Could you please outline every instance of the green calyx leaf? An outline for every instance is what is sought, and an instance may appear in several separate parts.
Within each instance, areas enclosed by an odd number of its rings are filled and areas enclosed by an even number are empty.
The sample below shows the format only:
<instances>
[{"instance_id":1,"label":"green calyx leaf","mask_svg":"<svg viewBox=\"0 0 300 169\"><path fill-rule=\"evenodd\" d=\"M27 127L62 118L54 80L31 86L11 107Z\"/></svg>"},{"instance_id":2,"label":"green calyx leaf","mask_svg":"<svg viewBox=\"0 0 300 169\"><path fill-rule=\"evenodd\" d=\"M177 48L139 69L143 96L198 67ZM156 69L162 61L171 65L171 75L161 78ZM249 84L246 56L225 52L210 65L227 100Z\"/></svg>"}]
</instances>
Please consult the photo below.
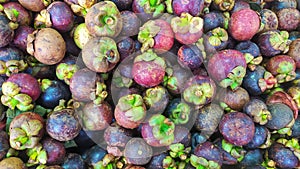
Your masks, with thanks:
<instances>
[{"instance_id":1,"label":"green calyx leaf","mask_svg":"<svg viewBox=\"0 0 300 169\"><path fill-rule=\"evenodd\" d=\"M146 114L146 109L145 111L144 107L140 106L138 107L134 107L125 112L125 116L132 121L136 122L141 121L143 120Z\"/></svg>"},{"instance_id":2,"label":"green calyx leaf","mask_svg":"<svg viewBox=\"0 0 300 169\"><path fill-rule=\"evenodd\" d=\"M119 53L117 49L117 46L114 40L108 37L103 37L99 39L99 45L96 45L93 50L93 53L98 57L98 61L101 62L105 59L109 62L112 63L116 63L118 62L120 58ZM101 64L100 62L99 64Z\"/></svg>"},{"instance_id":3,"label":"green calyx leaf","mask_svg":"<svg viewBox=\"0 0 300 169\"><path fill-rule=\"evenodd\" d=\"M222 87L225 88L229 87L233 90L234 90L242 84L243 78L244 77L246 73L246 69L242 66L238 66L232 70L227 76L228 77L224 79L218 84Z\"/></svg>"},{"instance_id":4,"label":"green calyx leaf","mask_svg":"<svg viewBox=\"0 0 300 169\"><path fill-rule=\"evenodd\" d=\"M175 124L167 118L164 116L159 114L152 116L149 120L149 125L152 126L152 132L155 138L160 141L161 144L166 145L170 145L174 140L174 138Z\"/></svg>"},{"instance_id":5,"label":"green calyx leaf","mask_svg":"<svg viewBox=\"0 0 300 169\"><path fill-rule=\"evenodd\" d=\"M217 162L209 160L204 159L206 158L195 156L197 155L192 154L190 160L190 164L191 162L192 166L196 167L196 169L220 169L221 167Z\"/></svg>"},{"instance_id":6,"label":"green calyx leaf","mask_svg":"<svg viewBox=\"0 0 300 169\"><path fill-rule=\"evenodd\" d=\"M183 94L184 100L195 105L199 106L204 105L207 101L213 97L215 90L214 92L214 87L209 83L204 83L200 84L194 84L190 86L186 89L184 90Z\"/></svg>"},{"instance_id":7,"label":"green calyx leaf","mask_svg":"<svg viewBox=\"0 0 300 169\"><path fill-rule=\"evenodd\" d=\"M70 81L70 80L74 74L75 72L79 70L79 66L75 65L77 64L71 65L64 63L60 63L56 68L56 75L58 79L66 81L64 82L69 85Z\"/></svg>"},{"instance_id":8,"label":"green calyx leaf","mask_svg":"<svg viewBox=\"0 0 300 169\"><path fill-rule=\"evenodd\" d=\"M272 31L270 37L269 41L271 45L274 49L282 51L284 53L286 53L288 51L289 47L290 40L288 39L289 35L288 32L284 31L279 32L279 33L275 31Z\"/></svg>"},{"instance_id":9,"label":"green calyx leaf","mask_svg":"<svg viewBox=\"0 0 300 169\"><path fill-rule=\"evenodd\" d=\"M137 94L130 94L132 95L127 95L120 98L117 106L119 106L119 107L122 111L126 111L134 107L142 107L143 105L143 101L142 96L141 96Z\"/></svg>"},{"instance_id":10,"label":"green calyx leaf","mask_svg":"<svg viewBox=\"0 0 300 169\"><path fill-rule=\"evenodd\" d=\"M158 25L157 27L154 20L149 20L151 21L146 22L140 29L138 36L138 40L141 44L142 43L141 51L143 52L154 46L154 37L159 33L161 28Z\"/></svg>"},{"instance_id":11,"label":"green calyx leaf","mask_svg":"<svg viewBox=\"0 0 300 169\"><path fill-rule=\"evenodd\" d=\"M12 97L18 94L21 90L21 88L16 84L12 82L7 81L3 83L2 86L2 92L4 95Z\"/></svg>"},{"instance_id":12,"label":"green calyx leaf","mask_svg":"<svg viewBox=\"0 0 300 169\"><path fill-rule=\"evenodd\" d=\"M163 96L167 94L165 89L163 87L159 86L156 87L147 89L146 92L146 93L143 99L144 99L145 103L148 107L150 107L154 105L160 101L163 97Z\"/></svg>"},{"instance_id":13,"label":"green calyx leaf","mask_svg":"<svg viewBox=\"0 0 300 169\"><path fill-rule=\"evenodd\" d=\"M194 17L188 13L182 13L180 17L176 17L172 18L171 22L171 26L174 32L177 33L177 32L182 34L189 33L187 32L194 34L192 33L197 33L201 31L203 27L203 19L199 17Z\"/></svg>"},{"instance_id":14,"label":"green calyx leaf","mask_svg":"<svg viewBox=\"0 0 300 169\"><path fill-rule=\"evenodd\" d=\"M229 143L223 139L222 142L222 149L227 152L232 156L238 160L239 162L243 160L244 156L245 152L246 153L244 149L243 148L239 146L235 146L235 145Z\"/></svg>"},{"instance_id":15,"label":"green calyx leaf","mask_svg":"<svg viewBox=\"0 0 300 169\"><path fill-rule=\"evenodd\" d=\"M189 121L190 111L191 111L189 105L188 105L185 103L179 103L176 108L177 109L172 110L172 113L170 117L169 118L176 124L185 124Z\"/></svg>"},{"instance_id":16,"label":"green calyx leaf","mask_svg":"<svg viewBox=\"0 0 300 169\"><path fill-rule=\"evenodd\" d=\"M31 164L46 164L47 160L47 154L45 150L43 148L41 144L38 145L33 148L31 148L27 150L27 154L29 157L28 163Z\"/></svg>"}]
</instances>

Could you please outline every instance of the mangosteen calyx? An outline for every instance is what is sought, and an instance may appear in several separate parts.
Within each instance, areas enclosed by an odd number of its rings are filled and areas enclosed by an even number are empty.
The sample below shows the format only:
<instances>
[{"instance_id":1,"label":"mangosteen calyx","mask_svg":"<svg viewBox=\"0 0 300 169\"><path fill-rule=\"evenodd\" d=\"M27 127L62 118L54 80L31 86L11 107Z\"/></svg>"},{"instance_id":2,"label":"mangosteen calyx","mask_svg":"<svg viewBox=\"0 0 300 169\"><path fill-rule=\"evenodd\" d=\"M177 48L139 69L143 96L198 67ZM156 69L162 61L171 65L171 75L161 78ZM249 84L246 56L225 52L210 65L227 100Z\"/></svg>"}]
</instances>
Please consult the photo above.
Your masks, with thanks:
<instances>
[{"instance_id":1,"label":"mangosteen calyx","mask_svg":"<svg viewBox=\"0 0 300 169\"><path fill-rule=\"evenodd\" d=\"M227 76L228 77L224 79L220 82L220 86L224 88L230 87L233 90L237 89L237 87L238 87L242 84L243 78L246 74L246 69L242 66L238 66L234 68Z\"/></svg>"}]
</instances>

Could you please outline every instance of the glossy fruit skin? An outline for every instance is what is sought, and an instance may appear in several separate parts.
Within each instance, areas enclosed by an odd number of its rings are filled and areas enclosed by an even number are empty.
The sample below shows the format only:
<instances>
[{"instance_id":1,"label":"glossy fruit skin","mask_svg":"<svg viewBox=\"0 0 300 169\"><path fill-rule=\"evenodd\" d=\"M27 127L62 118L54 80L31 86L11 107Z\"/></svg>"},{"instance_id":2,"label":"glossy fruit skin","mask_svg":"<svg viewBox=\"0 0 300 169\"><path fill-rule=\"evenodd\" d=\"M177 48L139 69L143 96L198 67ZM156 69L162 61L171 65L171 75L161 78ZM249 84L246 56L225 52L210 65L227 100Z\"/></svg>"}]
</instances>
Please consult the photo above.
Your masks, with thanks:
<instances>
[{"instance_id":1,"label":"glossy fruit skin","mask_svg":"<svg viewBox=\"0 0 300 169\"><path fill-rule=\"evenodd\" d=\"M48 108L52 109L58 105L60 100L63 99L67 101L68 100L72 97L71 96L69 88L67 85L60 81L55 80L51 80L51 85L44 90L40 95L39 100L38 98L37 103L44 107L44 108Z\"/></svg>"},{"instance_id":2,"label":"glossy fruit skin","mask_svg":"<svg viewBox=\"0 0 300 169\"><path fill-rule=\"evenodd\" d=\"M207 32L215 28L220 27L224 27L225 18L223 14L221 12L217 11L212 11L208 13L203 16L204 22L203 26L204 32Z\"/></svg>"},{"instance_id":3,"label":"glossy fruit skin","mask_svg":"<svg viewBox=\"0 0 300 169\"><path fill-rule=\"evenodd\" d=\"M247 90L250 95L257 96L261 94L266 90L264 89L262 89L259 85L259 80L264 78L264 75L266 71L264 67L260 66L256 66L258 67L253 71L252 71L249 69L247 69L246 74L243 80L242 87Z\"/></svg>"},{"instance_id":4,"label":"glossy fruit skin","mask_svg":"<svg viewBox=\"0 0 300 169\"><path fill-rule=\"evenodd\" d=\"M268 121L268 122L266 125L269 129L278 130L285 127L292 121L294 117L293 118L293 113L291 109L287 106L285 104L279 103L268 104L268 109L270 112L272 116L272 119ZM282 113L283 112L285 113Z\"/></svg>"},{"instance_id":5,"label":"glossy fruit skin","mask_svg":"<svg viewBox=\"0 0 300 169\"><path fill-rule=\"evenodd\" d=\"M24 73L19 73L11 76L7 79L8 82L12 82L18 85L21 89L21 91L19 92L29 95L32 99L33 101L37 100L40 95L41 91L38 81L32 75Z\"/></svg>"},{"instance_id":6,"label":"glossy fruit skin","mask_svg":"<svg viewBox=\"0 0 300 169\"><path fill-rule=\"evenodd\" d=\"M23 51L26 51L27 45L27 36L35 31L34 30L32 27L24 25L25 26L19 26L15 31L14 39L12 40L12 44L17 47Z\"/></svg>"},{"instance_id":7,"label":"glossy fruit skin","mask_svg":"<svg viewBox=\"0 0 300 169\"><path fill-rule=\"evenodd\" d=\"M84 162L82 158L79 154L74 153L70 153L68 154L67 154L64 160L64 163L62 165L63 168L66 169L85 169L86 167Z\"/></svg>"},{"instance_id":8,"label":"glossy fruit skin","mask_svg":"<svg viewBox=\"0 0 300 169\"><path fill-rule=\"evenodd\" d=\"M13 29L10 28L8 24L9 22L8 18L5 15L1 14L0 15L0 40L1 38L0 43L0 47L3 47L7 45L12 41L14 36L14 32Z\"/></svg>"},{"instance_id":9,"label":"glossy fruit skin","mask_svg":"<svg viewBox=\"0 0 300 169\"><path fill-rule=\"evenodd\" d=\"M70 109L64 109L56 111L55 111L51 113L51 115L47 118L46 125L46 129L48 134L53 138L59 141L66 141L74 139L79 133L81 128L80 124L78 120L73 114L74 114L74 110Z\"/></svg>"},{"instance_id":10,"label":"glossy fruit skin","mask_svg":"<svg viewBox=\"0 0 300 169\"><path fill-rule=\"evenodd\" d=\"M199 68L202 64L204 60L204 57L202 53L197 46L193 45L184 45L180 47L177 54L180 65L181 64L185 66L187 66L192 70Z\"/></svg>"},{"instance_id":11,"label":"glossy fruit skin","mask_svg":"<svg viewBox=\"0 0 300 169\"><path fill-rule=\"evenodd\" d=\"M243 53L250 53L255 58L259 56L260 56L260 50L256 43L249 41L246 41L238 43L235 47L236 50L238 50Z\"/></svg>"},{"instance_id":12,"label":"glossy fruit skin","mask_svg":"<svg viewBox=\"0 0 300 169\"><path fill-rule=\"evenodd\" d=\"M5 46L7 47L4 47L0 48L0 60L6 62L11 60L15 60L19 61L23 59L24 59L24 53L22 51L15 47Z\"/></svg>"},{"instance_id":13,"label":"glossy fruit skin","mask_svg":"<svg viewBox=\"0 0 300 169\"><path fill-rule=\"evenodd\" d=\"M283 0L285 1L274 0L272 3L272 10L277 11L278 11L285 8L296 8L297 4L297 1L295 0Z\"/></svg>"},{"instance_id":14,"label":"glossy fruit skin","mask_svg":"<svg viewBox=\"0 0 300 169\"><path fill-rule=\"evenodd\" d=\"M87 150L83 153L82 157L85 162L90 167L96 166L98 162L100 162L104 157L107 153L106 151L101 148L97 145L96 145L92 147Z\"/></svg>"},{"instance_id":15,"label":"glossy fruit skin","mask_svg":"<svg viewBox=\"0 0 300 169\"><path fill-rule=\"evenodd\" d=\"M298 159L290 149L286 148L281 144L277 143L274 143L268 150L268 155L271 160L275 161L277 167L284 168L294 168L299 165L297 164L299 163Z\"/></svg>"},{"instance_id":16,"label":"glossy fruit skin","mask_svg":"<svg viewBox=\"0 0 300 169\"><path fill-rule=\"evenodd\" d=\"M47 7L47 11L49 12L52 24L52 27L59 31L64 32L71 30L73 26L74 22L74 18L73 13L70 7L64 2L61 2L57 1L52 3Z\"/></svg>"},{"instance_id":17,"label":"glossy fruit skin","mask_svg":"<svg viewBox=\"0 0 300 169\"><path fill-rule=\"evenodd\" d=\"M248 144L253 138L254 137L255 129L254 123L251 118L246 115L246 114L238 112L233 112L231 113L225 114L222 118L219 125L219 129L224 138L230 143L234 144L235 145L240 146Z\"/></svg>"},{"instance_id":18,"label":"glossy fruit skin","mask_svg":"<svg viewBox=\"0 0 300 169\"><path fill-rule=\"evenodd\" d=\"M25 8L31 11L38 12L45 8L46 7L42 0L18 0L21 5Z\"/></svg>"},{"instance_id":19,"label":"glossy fruit skin","mask_svg":"<svg viewBox=\"0 0 300 169\"><path fill-rule=\"evenodd\" d=\"M269 132L267 128L264 126L256 125L255 128L255 133L253 138L249 143L245 145L245 148L252 149L260 148L258 147L260 146L266 142L268 134L270 134L267 132Z\"/></svg>"},{"instance_id":20,"label":"glossy fruit skin","mask_svg":"<svg viewBox=\"0 0 300 169\"><path fill-rule=\"evenodd\" d=\"M186 12L192 15L192 16L196 16L200 15L200 14L204 8L204 1L202 0L191 0L185 1L179 0L176 0L172 1L173 12L178 16L179 16L183 13Z\"/></svg>"},{"instance_id":21,"label":"glossy fruit skin","mask_svg":"<svg viewBox=\"0 0 300 169\"><path fill-rule=\"evenodd\" d=\"M46 150L47 154L47 164L51 165L55 165L60 164L62 163L66 153L65 147L64 147L63 143L51 138L47 138L43 140L42 139L42 144L44 149Z\"/></svg>"},{"instance_id":22,"label":"glossy fruit skin","mask_svg":"<svg viewBox=\"0 0 300 169\"><path fill-rule=\"evenodd\" d=\"M123 39L118 42L117 43L118 50L120 55L120 59L121 61L123 60L135 52L135 42L132 38L128 37L124 37Z\"/></svg>"},{"instance_id":23,"label":"glossy fruit skin","mask_svg":"<svg viewBox=\"0 0 300 169\"><path fill-rule=\"evenodd\" d=\"M242 41L250 40L257 32L259 30L260 22L259 16L256 13L256 12L250 9L242 9L238 11L233 13L231 16L231 18L229 24L229 32L235 40Z\"/></svg>"},{"instance_id":24,"label":"glossy fruit skin","mask_svg":"<svg viewBox=\"0 0 300 169\"><path fill-rule=\"evenodd\" d=\"M174 142L172 143L176 144L179 143L183 144L186 148L187 147L191 146L191 135L190 130L186 127L178 125L176 126L175 127L174 138Z\"/></svg>"},{"instance_id":25,"label":"glossy fruit skin","mask_svg":"<svg viewBox=\"0 0 300 169\"><path fill-rule=\"evenodd\" d=\"M126 145L125 147L124 154L125 157L128 162L135 165L144 165L148 163L151 159L153 152L152 147L147 144L142 138L132 138Z\"/></svg>"}]
</instances>

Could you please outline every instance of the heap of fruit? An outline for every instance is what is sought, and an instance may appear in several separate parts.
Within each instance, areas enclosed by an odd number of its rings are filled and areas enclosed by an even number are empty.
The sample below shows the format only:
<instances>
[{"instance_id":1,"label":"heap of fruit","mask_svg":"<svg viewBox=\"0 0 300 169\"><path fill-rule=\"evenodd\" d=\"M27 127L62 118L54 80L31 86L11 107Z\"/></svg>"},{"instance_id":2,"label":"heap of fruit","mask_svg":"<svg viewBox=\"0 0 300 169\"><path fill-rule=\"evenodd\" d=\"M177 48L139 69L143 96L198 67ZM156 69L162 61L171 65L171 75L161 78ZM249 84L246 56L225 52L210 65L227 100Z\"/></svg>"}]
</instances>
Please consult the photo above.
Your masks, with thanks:
<instances>
[{"instance_id":1,"label":"heap of fruit","mask_svg":"<svg viewBox=\"0 0 300 169\"><path fill-rule=\"evenodd\" d=\"M62 0L58 1L46 0L0 0L0 162L0 169L209 169L234 168L257 169L285 169L300 168L300 119L298 113L300 103L300 2L295 0L141 0Z\"/></svg>"}]
</instances>

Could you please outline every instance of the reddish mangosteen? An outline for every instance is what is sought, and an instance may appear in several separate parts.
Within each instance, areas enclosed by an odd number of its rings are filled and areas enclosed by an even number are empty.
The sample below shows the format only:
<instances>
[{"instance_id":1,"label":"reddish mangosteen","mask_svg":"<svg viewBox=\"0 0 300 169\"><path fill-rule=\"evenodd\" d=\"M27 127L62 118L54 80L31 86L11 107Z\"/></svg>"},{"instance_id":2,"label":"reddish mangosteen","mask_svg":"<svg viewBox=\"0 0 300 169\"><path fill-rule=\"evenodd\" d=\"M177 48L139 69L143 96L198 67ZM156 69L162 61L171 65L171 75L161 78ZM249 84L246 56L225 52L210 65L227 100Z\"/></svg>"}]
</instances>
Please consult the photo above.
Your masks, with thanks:
<instances>
[{"instance_id":1,"label":"reddish mangosteen","mask_svg":"<svg viewBox=\"0 0 300 169\"><path fill-rule=\"evenodd\" d=\"M34 105L31 103L34 102L40 96L41 90L38 82L35 78L28 74L24 73L17 73L19 74L14 74L9 77L2 85L2 90L3 94L1 97L1 103L13 109L18 108L19 110L26 111L33 109Z\"/></svg>"},{"instance_id":2,"label":"reddish mangosteen","mask_svg":"<svg viewBox=\"0 0 300 169\"><path fill-rule=\"evenodd\" d=\"M24 150L27 148L32 148L36 146L39 142L43 136L45 131L45 124L44 120L39 114L32 112L28 112L20 114L14 118L10 124L9 128L10 138L9 136L10 146L13 148L17 150Z\"/></svg>"},{"instance_id":3,"label":"reddish mangosteen","mask_svg":"<svg viewBox=\"0 0 300 169\"><path fill-rule=\"evenodd\" d=\"M256 12L250 9L242 9L238 11L233 13L231 16L231 18L229 24L229 28L228 30L230 34L231 34L233 38L239 41L244 41L252 39L252 38L258 31L260 27L260 19Z\"/></svg>"},{"instance_id":4,"label":"reddish mangosteen","mask_svg":"<svg viewBox=\"0 0 300 169\"><path fill-rule=\"evenodd\" d=\"M15 31L14 40L13 38L12 45L13 45L17 47L23 51L26 51L27 47L27 37L28 35L33 33L34 31L34 29L32 27L28 26L19 26Z\"/></svg>"},{"instance_id":5,"label":"reddish mangosteen","mask_svg":"<svg viewBox=\"0 0 300 169\"><path fill-rule=\"evenodd\" d=\"M95 104L92 102L85 104L81 114L79 114L82 127L86 130L90 131L96 131L103 130L109 126L112 121L113 116L113 112L111 106L111 105L104 101L100 104Z\"/></svg>"},{"instance_id":6,"label":"reddish mangosteen","mask_svg":"<svg viewBox=\"0 0 300 169\"><path fill-rule=\"evenodd\" d=\"M68 5L65 2L55 1L48 6L47 9L42 10L36 17L34 21L34 27L37 28L51 27L59 31L64 32L71 30L73 26L74 21L74 17L72 11Z\"/></svg>"},{"instance_id":7,"label":"reddish mangosteen","mask_svg":"<svg viewBox=\"0 0 300 169\"><path fill-rule=\"evenodd\" d=\"M182 95L184 100L185 101L196 106L196 108L200 108L205 105L209 103L214 99L216 92L216 87L215 83L210 77L206 76L201 76L200 75L192 77L186 82L184 90Z\"/></svg>"},{"instance_id":8,"label":"reddish mangosteen","mask_svg":"<svg viewBox=\"0 0 300 169\"><path fill-rule=\"evenodd\" d=\"M78 119L75 115L74 113L75 113L74 109L63 108L63 109L58 110L51 112L47 119L46 124L46 130L49 135L53 138L59 141L68 141L74 139L79 133L81 129L81 126Z\"/></svg>"},{"instance_id":9,"label":"reddish mangosteen","mask_svg":"<svg viewBox=\"0 0 300 169\"><path fill-rule=\"evenodd\" d=\"M221 120L219 125L219 129L226 141L237 146L240 146L248 144L253 138L254 137L255 129L254 123L251 118L244 113L238 112L232 112L224 115Z\"/></svg>"},{"instance_id":10,"label":"reddish mangosteen","mask_svg":"<svg viewBox=\"0 0 300 169\"><path fill-rule=\"evenodd\" d=\"M143 102L143 97L137 94L130 94L132 95L127 95L120 98L117 105L116 106L114 114L117 122L120 126L130 129L136 128L142 123L146 116L146 107L144 103Z\"/></svg>"},{"instance_id":11,"label":"reddish mangosteen","mask_svg":"<svg viewBox=\"0 0 300 169\"><path fill-rule=\"evenodd\" d=\"M18 0L21 5L25 8L31 11L38 12L39 12L43 9L47 7L51 2L52 1L44 0Z\"/></svg>"},{"instance_id":12,"label":"reddish mangosteen","mask_svg":"<svg viewBox=\"0 0 300 169\"><path fill-rule=\"evenodd\" d=\"M171 26L173 31L175 34L175 36L176 40L183 44L192 44L196 42L201 38L203 31L203 19L199 17L194 17L192 16L188 13L182 13L180 17L176 16L177 17L172 18L171 22Z\"/></svg>"},{"instance_id":13,"label":"reddish mangosteen","mask_svg":"<svg viewBox=\"0 0 300 169\"><path fill-rule=\"evenodd\" d=\"M141 131L143 139L150 145L154 147L158 147L167 146L171 145L174 141L175 138L174 133L175 129L175 125L171 120L160 114L155 114L157 115L153 115L147 122L142 125L142 127Z\"/></svg>"},{"instance_id":14,"label":"reddish mangosteen","mask_svg":"<svg viewBox=\"0 0 300 169\"><path fill-rule=\"evenodd\" d=\"M5 13L9 20L20 25L29 25L31 23L32 15L30 12L25 9L22 5L17 2L7 2L9 3L5 3L1 6L3 6L3 12Z\"/></svg>"},{"instance_id":15,"label":"reddish mangosteen","mask_svg":"<svg viewBox=\"0 0 300 169\"><path fill-rule=\"evenodd\" d=\"M109 1L102 1L93 5L88 11L85 17L85 22L86 26L90 33L94 36L103 36L114 37L118 36L122 29L122 18L119 11L117 7L113 2Z\"/></svg>"},{"instance_id":16,"label":"reddish mangosteen","mask_svg":"<svg viewBox=\"0 0 300 169\"><path fill-rule=\"evenodd\" d=\"M42 28L42 29L34 31L33 33L28 35L27 40L27 52L32 55L40 62L47 65L53 65L58 63L64 58L66 50L66 44L62 36L59 32L52 28Z\"/></svg>"},{"instance_id":17,"label":"reddish mangosteen","mask_svg":"<svg viewBox=\"0 0 300 169\"><path fill-rule=\"evenodd\" d=\"M138 36L138 41L142 43L142 46L141 51L144 52L148 50L149 48L153 48L155 52L159 54L164 53L170 50L172 47L174 43L174 34L171 27L169 23L165 21L160 19L155 19L157 20L151 20L145 23L140 29Z\"/></svg>"},{"instance_id":18,"label":"reddish mangosteen","mask_svg":"<svg viewBox=\"0 0 300 169\"><path fill-rule=\"evenodd\" d=\"M299 68L300 68L300 57L299 52L300 54L300 40L299 38L294 40L293 40L289 46L289 50L287 55L288 55L294 59L296 63L296 67Z\"/></svg>"},{"instance_id":19,"label":"reddish mangosteen","mask_svg":"<svg viewBox=\"0 0 300 169\"><path fill-rule=\"evenodd\" d=\"M289 33L285 31L269 30L271 31L267 31L259 35L257 39L257 44L259 47L262 55L266 57L271 57L281 53L285 53L288 51L290 42L288 38L289 37Z\"/></svg>"},{"instance_id":20,"label":"reddish mangosteen","mask_svg":"<svg viewBox=\"0 0 300 169\"><path fill-rule=\"evenodd\" d=\"M113 69L120 59L119 53L117 47L117 46L114 40L108 37L96 37L91 39L84 45L84 46L82 50L82 58L84 63L87 67L93 71L98 72L105 73Z\"/></svg>"},{"instance_id":21,"label":"reddish mangosteen","mask_svg":"<svg viewBox=\"0 0 300 169\"><path fill-rule=\"evenodd\" d=\"M290 56L286 55L279 55L272 57L267 63L266 68L271 74L275 76L278 82L278 83L282 83L290 81L295 79L296 78L296 74L295 72L296 68L296 64L295 62Z\"/></svg>"},{"instance_id":22,"label":"reddish mangosteen","mask_svg":"<svg viewBox=\"0 0 300 169\"><path fill-rule=\"evenodd\" d=\"M282 103L285 104L290 107L290 108L294 113L294 119L297 119L298 115L298 108L296 103L290 95L283 91L277 91L275 92L270 95L269 96L266 101L266 104L278 103Z\"/></svg>"},{"instance_id":23,"label":"reddish mangosteen","mask_svg":"<svg viewBox=\"0 0 300 169\"><path fill-rule=\"evenodd\" d=\"M133 0L132 5L132 9L134 13L136 13L143 22L147 21L151 19L159 17L164 12L165 8L165 6L164 1L150 0Z\"/></svg>"},{"instance_id":24,"label":"reddish mangosteen","mask_svg":"<svg viewBox=\"0 0 300 169\"><path fill-rule=\"evenodd\" d=\"M47 164L51 165L55 165L60 164L62 163L66 153L66 150L63 143L56 140L48 137L43 140L42 141L42 146L46 152L47 154Z\"/></svg>"},{"instance_id":25,"label":"reddish mangosteen","mask_svg":"<svg viewBox=\"0 0 300 169\"><path fill-rule=\"evenodd\" d=\"M244 54L236 50L228 49L227 50L223 50L213 55L213 56L208 62L208 72L211 77L222 87L225 88L230 87L231 89L235 89L242 84L243 79L246 73L246 66L247 66Z\"/></svg>"},{"instance_id":26,"label":"reddish mangosteen","mask_svg":"<svg viewBox=\"0 0 300 169\"><path fill-rule=\"evenodd\" d=\"M9 25L9 21L7 17L4 14L0 13L0 47L3 47L7 45L13 40L14 34L14 29Z\"/></svg>"},{"instance_id":27,"label":"reddish mangosteen","mask_svg":"<svg viewBox=\"0 0 300 169\"><path fill-rule=\"evenodd\" d=\"M296 29L298 26L300 22L300 14L299 10L298 10L294 8L284 8L277 12L277 15L279 23L278 28L281 30L291 31Z\"/></svg>"},{"instance_id":28,"label":"reddish mangosteen","mask_svg":"<svg viewBox=\"0 0 300 169\"><path fill-rule=\"evenodd\" d=\"M132 76L136 83L137 83L142 86L147 87L153 87L163 82L163 79L165 75L166 64L164 59L160 57L150 49L143 53L137 56L134 60L132 71Z\"/></svg>"},{"instance_id":29,"label":"reddish mangosteen","mask_svg":"<svg viewBox=\"0 0 300 169\"><path fill-rule=\"evenodd\" d=\"M202 13L205 6L205 1L203 0L173 0L172 3L173 12L178 16L179 16L183 13L188 13L193 16L198 16Z\"/></svg>"},{"instance_id":30,"label":"reddish mangosteen","mask_svg":"<svg viewBox=\"0 0 300 169\"><path fill-rule=\"evenodd\" d=\"M94 103L98 104L102 102L107 96L106 85L104 84L104 80L98 75L94 72L88 69L89 68L84 68L75 72L71 79L70 80L70 90L75 101L83 102L87 102L94 101Z\"/></svg>"}]
</instances>

